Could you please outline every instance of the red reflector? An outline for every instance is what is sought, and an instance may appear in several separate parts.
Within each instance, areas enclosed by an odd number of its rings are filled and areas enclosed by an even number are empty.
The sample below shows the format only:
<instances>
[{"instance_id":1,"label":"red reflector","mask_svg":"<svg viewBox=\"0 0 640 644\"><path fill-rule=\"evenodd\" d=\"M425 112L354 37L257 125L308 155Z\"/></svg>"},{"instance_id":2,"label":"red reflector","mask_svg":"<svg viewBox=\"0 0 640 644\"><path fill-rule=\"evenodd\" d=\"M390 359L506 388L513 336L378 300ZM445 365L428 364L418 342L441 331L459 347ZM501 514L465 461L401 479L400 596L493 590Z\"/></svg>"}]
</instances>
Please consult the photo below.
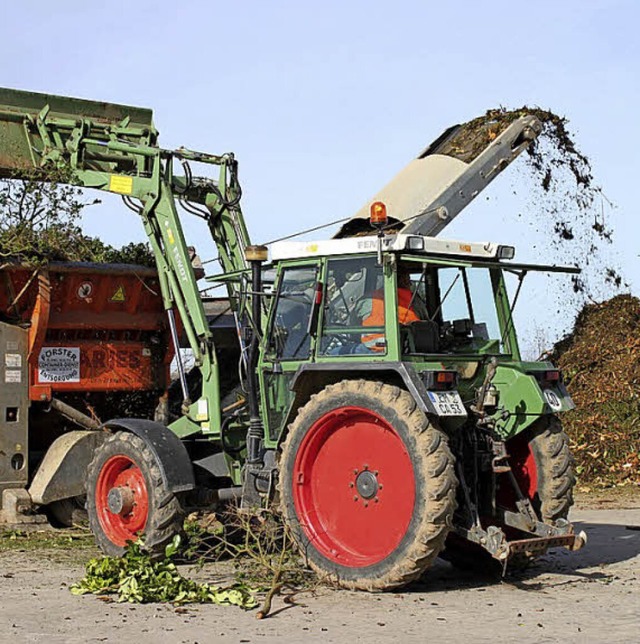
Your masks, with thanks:
<instances>
[{"instance_id":1,"label":"red reflector","mask_svg":"<svg viewBox=\"0 0 640 644\"><path fill-rule=\"evenodd\" d=\"M315 304L319 306L322 302L323 291L323 287L322 283L318 282L316 285L315 294Z\"/></svg>"},{"instance_id":2,"label":"red reflector","mask_svg":"<svg viewBox=\"0 0 640 644\"><path fill-rule=\"evenodd\" d=\"M560 372L556 370L552 371L546 371L544 374L544 380L550 382L555 382L560 380Z\"/></svg>"},{"instance_id":3,"label":"red reflector","mask_svg":"<svg viewBox=\"0 0 640 644\"><path fill-rule=\"evenodd\" d=\"M438 372L436 375L436 382L441 383L450 383L454 382L455 376L455 372Z\"/></svg>"}]
</instances>

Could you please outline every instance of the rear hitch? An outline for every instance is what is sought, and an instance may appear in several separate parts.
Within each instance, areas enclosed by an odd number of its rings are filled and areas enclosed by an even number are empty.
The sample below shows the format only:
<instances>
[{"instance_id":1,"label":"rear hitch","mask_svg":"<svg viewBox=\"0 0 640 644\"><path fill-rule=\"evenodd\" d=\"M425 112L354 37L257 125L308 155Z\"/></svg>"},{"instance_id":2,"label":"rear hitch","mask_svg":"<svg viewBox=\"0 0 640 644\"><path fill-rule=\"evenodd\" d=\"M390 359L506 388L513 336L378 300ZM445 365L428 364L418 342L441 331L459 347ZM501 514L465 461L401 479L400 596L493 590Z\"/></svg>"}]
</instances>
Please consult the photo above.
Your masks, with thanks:
<instances>
[{"instance_id":1,"label":"rear hitch","mask_svg":"<svg viewBox=\"0 0 640 644\"><path fill-rule=\"evenodd\" d=\"M587 542L587 535L583 530L576 535L572 524L565 520L559 519L554 526L537 522L534 529L526 532L530 535L522 539L510 540L502 529L496 526L490 526L485 530L477 526L475 526L469 530L456 526L455 531L462 537L480 546L503 565L503 575L506 570L508 561L517 554L540 555L545 554L550 548L563 547L573 551L583 548ZM503 516L506 525L513 523L511 514L517 516L517 513L505 512Z\"/></svg>"}]
</instances>

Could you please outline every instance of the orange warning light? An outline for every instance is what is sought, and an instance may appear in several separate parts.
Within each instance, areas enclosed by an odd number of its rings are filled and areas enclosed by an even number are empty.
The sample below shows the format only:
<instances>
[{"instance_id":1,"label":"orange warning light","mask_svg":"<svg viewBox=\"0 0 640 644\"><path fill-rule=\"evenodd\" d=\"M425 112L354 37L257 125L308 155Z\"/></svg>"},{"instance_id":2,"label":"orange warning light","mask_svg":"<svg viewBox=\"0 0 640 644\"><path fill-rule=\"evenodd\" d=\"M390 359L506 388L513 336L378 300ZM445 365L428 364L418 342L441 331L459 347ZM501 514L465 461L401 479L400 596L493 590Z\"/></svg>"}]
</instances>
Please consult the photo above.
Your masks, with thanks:
<instances>
[{"instance_id":1,"label":"orange warning light","mask_svg":"<svg viewBox=\"0 0 640 644\"><path fill-rule=\"evenodd\" d=\"M370 211L370 222L372 226L377 227L383 227L387 224L388 220L386 206L383 202L378 201L371 204Z\"/></svg>"}]
</instances>

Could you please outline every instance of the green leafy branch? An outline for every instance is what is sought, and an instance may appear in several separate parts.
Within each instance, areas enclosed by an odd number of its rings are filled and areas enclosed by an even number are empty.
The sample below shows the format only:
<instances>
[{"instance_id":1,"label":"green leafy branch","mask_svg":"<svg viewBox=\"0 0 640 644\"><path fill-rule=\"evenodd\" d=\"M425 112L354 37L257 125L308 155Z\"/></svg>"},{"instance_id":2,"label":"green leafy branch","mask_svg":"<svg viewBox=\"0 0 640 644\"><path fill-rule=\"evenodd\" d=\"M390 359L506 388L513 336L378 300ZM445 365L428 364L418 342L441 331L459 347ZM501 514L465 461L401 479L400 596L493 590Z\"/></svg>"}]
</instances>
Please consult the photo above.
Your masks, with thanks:
<instances>
[{"instance_id":1,"label":"green leafy branch","mask_svg":"<svg viewBox=\"0 0 640 644\"><path fill-rule=\"evenodd\" d=\"M220 519L213 514L191 515L185 523L185 531L187 535L187 546L183 554L192 558L199 557L198 562L233 559L236 580L241 584L246 584L264 594L263 602L256 616L260 619L267 617L271 611L273 599L281 595L285 604L294 604L296 596L303 592L311 592L316 588L318 581L314 573L307 568L299 554L289 530L283 523L277 510L264 508L251 511L229 505Z\"/></svg>"},{"instance_id":2,"label":"green leafy branch","mask_svg":"<svg viewBox=\"0 0 640 644\"><path fill-rule=\"evenodd\" d=\"M144 545L141 539L129 543L123 557L103 557L91 559L86 566L86 576L78 583L73 585L70 590L75 595L93 594L102 595L115 595L118 602L142 603L167 602L178 605L192 603L212 603L220 605L234 605L246 609L255 608L257 604L254 594L245 584L237 583L227 587L219 587L204 583L200 583L182 576L172 559L178 551L181 541L180 537L176 536L171 544L166 547L164 559L153 561L144 551Z\"/></svg>"}]
</instances>

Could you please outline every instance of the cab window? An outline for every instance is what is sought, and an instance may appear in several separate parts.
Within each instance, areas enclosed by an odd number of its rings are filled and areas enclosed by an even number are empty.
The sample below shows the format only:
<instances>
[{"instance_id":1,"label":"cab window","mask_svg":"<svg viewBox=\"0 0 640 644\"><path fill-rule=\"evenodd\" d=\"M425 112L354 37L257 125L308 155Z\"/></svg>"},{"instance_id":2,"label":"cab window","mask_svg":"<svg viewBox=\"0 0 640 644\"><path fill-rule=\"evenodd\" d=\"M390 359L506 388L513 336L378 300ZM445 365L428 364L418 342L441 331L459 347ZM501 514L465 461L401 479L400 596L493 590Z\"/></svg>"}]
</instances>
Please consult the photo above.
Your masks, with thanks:
<instances>
[{"instance_id":1,"label":"cab window","mask_svg":"<svg viewBox=\"0 0 640 644\"><path fill-rule=\"evenodd\" d=\"M328 260L328 265L323 316L323 325L319 348L320 355L342 355L375 353L380 354L386 352L384 309L384 284L382 267L377 265L375 257Z\"/></svg>"},{"instance_id":2,"label":"cab window","mask_svg":"<svg viewBox=\"0 0 640 644\"><path fill-rule=\"evenodd\" d=\"M273 318L269 349L271 354L278 359L300 360L309 358L311 347L311 337L309 331L309 323L312 312L314 297L314 292L318 277L318 270L316 266L296 267L284 269L280 282Z\"/></svg>"}]
</instances>

